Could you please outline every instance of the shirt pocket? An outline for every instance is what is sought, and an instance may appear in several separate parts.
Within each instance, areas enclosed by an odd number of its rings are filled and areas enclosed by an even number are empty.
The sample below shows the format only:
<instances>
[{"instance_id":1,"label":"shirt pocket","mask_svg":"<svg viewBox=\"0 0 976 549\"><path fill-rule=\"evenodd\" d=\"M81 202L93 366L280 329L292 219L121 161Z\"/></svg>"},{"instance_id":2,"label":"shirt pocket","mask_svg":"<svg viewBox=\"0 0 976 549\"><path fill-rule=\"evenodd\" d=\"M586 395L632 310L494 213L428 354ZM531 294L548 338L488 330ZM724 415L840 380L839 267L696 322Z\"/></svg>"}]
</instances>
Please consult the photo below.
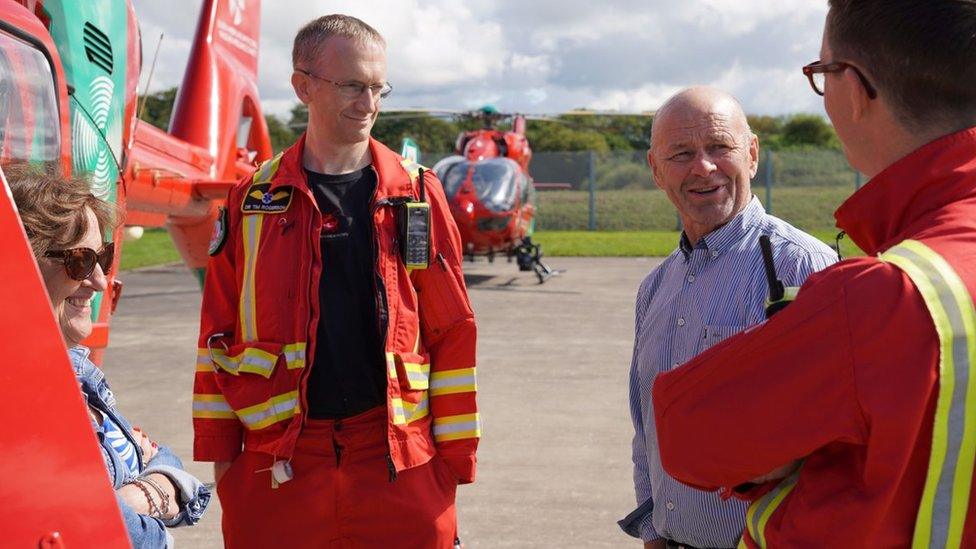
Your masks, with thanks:
<instances>
[{"instance_id":1,"label":"shirt pocket","mask_svg":"<svg viewBox=\"0 0 976 549\"><path fill-rule=\"evenodd\" d=\"M706 325L703 329L696 354L699 354L724 340L745 330L748 327L739 325L733 326Z\"/></svg>"}]
</instances>

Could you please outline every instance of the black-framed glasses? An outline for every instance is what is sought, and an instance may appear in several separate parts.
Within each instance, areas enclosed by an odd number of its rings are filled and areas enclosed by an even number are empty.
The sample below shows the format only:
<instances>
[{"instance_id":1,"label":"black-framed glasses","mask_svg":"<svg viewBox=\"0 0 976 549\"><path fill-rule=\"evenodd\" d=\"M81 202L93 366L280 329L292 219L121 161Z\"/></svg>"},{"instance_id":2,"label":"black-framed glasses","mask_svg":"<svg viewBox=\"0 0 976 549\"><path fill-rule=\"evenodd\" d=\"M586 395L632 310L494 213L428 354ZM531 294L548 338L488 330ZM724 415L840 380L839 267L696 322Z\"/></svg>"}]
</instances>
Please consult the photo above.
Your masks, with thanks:
<instances>
[{"instance_id":1,"label":"black-framed glasses","mask_svg":"<svg viewBox=\"0 0 976 549\"><path fill-rule=\"evenodd\" d=\"M803 74L807 77L812 88L818 95L823 96L824 94L826 73L830 73L841 72L848 69L852 70L858 77L865 89L870 99L875 99L877 96L877 92L864 75L858 68L848 63L842 62L836 62L824 64L820 59L807 65L802 68Z\"/></svg>"},{"instance_id":2,"label":"black-framed glasses","mask_svg":"<svg viewBox=\"0 0 976 549\"><path fill-rule=\"evenodd\" d=\"M102 272L107 274L114 260L114 242L109 242L104 245L101 251L97 252L87 247L64 250L57 250L47 251L43 256L49 258L60 258L69 277L78 281L83 281L90 277L97 265L101 268Z\"/></svg>"},{"instance_id":3,"label":"black-framed glasses","mask_svg":"<svg viewBox=\"0 0 976 549\"><path fill-rule=\"evenodd\" d=\"M349 81L343 82L331 80L317 75L302 69L295 69L296 71L311 77L334 85L339 92L344 98L351 99L359 98L366 89L369 89L373 98L379 97L380 99L388 97L393 90L392 86L388 81L381 84L368 85L361 82L353 81Z\"/></svg>"}]
</instances>

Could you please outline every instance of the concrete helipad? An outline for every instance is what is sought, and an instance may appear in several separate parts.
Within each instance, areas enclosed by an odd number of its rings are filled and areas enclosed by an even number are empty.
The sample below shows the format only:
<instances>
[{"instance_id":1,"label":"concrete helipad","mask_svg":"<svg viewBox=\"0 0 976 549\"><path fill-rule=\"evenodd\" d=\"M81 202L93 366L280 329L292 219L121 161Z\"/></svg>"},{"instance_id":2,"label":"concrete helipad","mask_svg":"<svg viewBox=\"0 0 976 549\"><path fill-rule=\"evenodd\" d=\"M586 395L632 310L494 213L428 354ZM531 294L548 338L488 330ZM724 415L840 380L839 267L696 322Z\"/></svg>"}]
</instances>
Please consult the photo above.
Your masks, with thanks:
<instances>
[{"instance_id":1,"label":"concrete helipad","mask_svg":"<svg viewBox=\"0 0 976 549\"><path fill-rule=\"evenodd\" d=\"M479 407L484 421L477 482L459 489L459 529L466 548L636 547L640 544L621 533L614 522L634 507L629 454L631 431L627 399L627 382L633 334L633 301L639 282L659 260L646 258L552 258L551 266L566 272L539 286L531 273L519 273L513 263L465 263L470 295L478 318ZM124 273L125 291L116 316L104 367L124 413L150 435L173 448L191 471L208 482L213 478L209 464L191 462L191 391L200 296L195 279L183 268L174 266ZM173 531L179 548L221 547L220 512L216 499L202 522L197 527Z\"/></svg>"}]
</instances>

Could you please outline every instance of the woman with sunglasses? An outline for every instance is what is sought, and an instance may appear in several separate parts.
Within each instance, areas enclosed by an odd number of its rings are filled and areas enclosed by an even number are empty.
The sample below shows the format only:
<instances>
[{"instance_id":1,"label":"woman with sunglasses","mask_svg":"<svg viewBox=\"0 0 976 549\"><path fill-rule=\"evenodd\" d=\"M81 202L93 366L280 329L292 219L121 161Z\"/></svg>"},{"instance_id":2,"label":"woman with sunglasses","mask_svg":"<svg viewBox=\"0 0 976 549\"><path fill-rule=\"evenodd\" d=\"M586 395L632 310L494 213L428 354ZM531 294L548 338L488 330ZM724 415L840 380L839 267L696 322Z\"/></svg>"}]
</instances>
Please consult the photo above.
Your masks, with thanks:
<instances>
[{"instance_id":1,"label":"woman with sunglasses","mask_svg":"<svg viewBox=\"0 0 976 549\"><path fill-rule=\"evenodd\" d=\"M100 369L89 360L89 350L80 344L92 332L91 301L95 294L106 289L106 275L114 260L114 243L104 243L102 236L113 229L115 221L112 207L92 195L87 181L76 178L64 178L39 168L16 165L4 167L4 172L40 270L72 362L117 498L132 545L136 548L164 548L172 545L172 538L165 528L196 524L209 502L210 492L200 481L185 471L179 459L164 446L160 446L126 420L116 408L115 399Z\"/></svg>"}]
</instances>

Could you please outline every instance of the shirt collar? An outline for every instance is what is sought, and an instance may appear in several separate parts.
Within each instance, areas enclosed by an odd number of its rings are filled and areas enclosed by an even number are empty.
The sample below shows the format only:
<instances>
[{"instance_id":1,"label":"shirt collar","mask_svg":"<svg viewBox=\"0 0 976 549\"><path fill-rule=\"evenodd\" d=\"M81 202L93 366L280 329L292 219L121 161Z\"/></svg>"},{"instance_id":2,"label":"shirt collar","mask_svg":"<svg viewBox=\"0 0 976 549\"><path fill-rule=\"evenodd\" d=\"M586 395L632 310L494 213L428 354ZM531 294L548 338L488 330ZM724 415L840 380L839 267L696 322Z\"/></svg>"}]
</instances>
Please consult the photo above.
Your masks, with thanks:
<instances>
[{"instance_id":1,"label":"shirt collar","mask_svg":"<svg viewBox=\"0 0 976 549\"><path fill-rule=\"evenodd\" d=\"M764 214L764 209L757 197L753 196L747 205L727 223L705 235L699 240L694 249L704 249L709 251L712 257L716 257L724 252L737 242L746 236L747 230L758 218ZM685 261L689 259L693 249L686 234L682 231L679 242L679 246Z\"/></svg>"}]
</instances>

